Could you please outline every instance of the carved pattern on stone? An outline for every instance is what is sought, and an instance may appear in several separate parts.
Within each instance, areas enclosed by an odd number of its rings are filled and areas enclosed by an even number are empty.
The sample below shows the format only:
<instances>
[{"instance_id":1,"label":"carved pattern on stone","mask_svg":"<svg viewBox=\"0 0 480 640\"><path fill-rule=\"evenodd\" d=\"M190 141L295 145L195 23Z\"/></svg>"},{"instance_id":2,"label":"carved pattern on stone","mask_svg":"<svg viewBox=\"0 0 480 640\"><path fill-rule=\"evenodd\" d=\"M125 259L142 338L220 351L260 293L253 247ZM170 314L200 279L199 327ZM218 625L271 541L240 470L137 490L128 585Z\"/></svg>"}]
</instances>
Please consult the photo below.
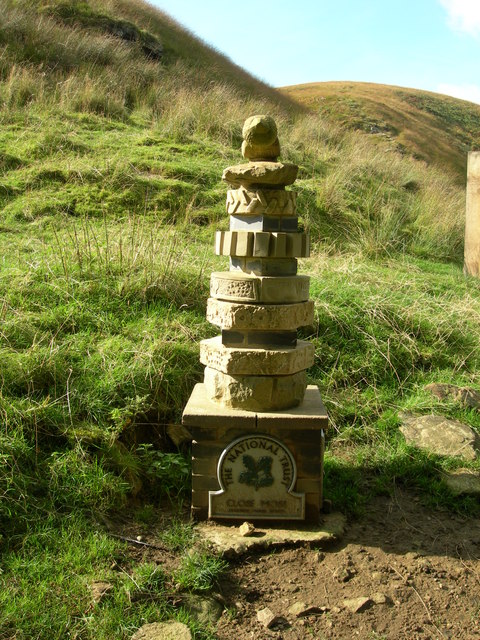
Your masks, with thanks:
<instances>
[{"instance_id":1,"label":"carved pattern on stone","mask_svg":"<svg viewBox=\"0 0 480 640\"><path fill-rule=\"evenodd\" d=\"M308 301L310 277L306 276L265 276L251 277L231 272L216 272L211 275L211 296L215 298L241 302L246 301L271 304L286 304Z\"/></svg>"},{"instance_id":2,"label":"carved pattern on stone","mask_svg":"<svg viewBox=\"0 0 480 640\"><path fill-rule=\"evenodd\" d=\"M296 193L291 191L277 190L261 190L249 191L242 187L234 190L228 190L226 204L226 212L232 215L237 214L250 215L278 215L293 216L296 212Z\"/></svg>"}]
</instances>

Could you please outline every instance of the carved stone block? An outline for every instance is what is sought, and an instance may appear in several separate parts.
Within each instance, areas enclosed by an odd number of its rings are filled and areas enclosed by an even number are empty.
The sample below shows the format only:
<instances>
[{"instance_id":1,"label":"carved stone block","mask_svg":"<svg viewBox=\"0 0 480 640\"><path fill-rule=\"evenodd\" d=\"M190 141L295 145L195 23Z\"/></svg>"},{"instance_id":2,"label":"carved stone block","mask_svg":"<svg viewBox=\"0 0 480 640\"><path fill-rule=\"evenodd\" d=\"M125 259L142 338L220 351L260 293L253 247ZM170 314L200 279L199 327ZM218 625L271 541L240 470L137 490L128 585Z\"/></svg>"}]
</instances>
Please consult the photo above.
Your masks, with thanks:
<instances>
[{"instance_id":1,"label":"carved stone block","mask_svg":"<svg viewBox=\"0 0 480 640\"><path fill-rule=\"evenodd\" d=\"M314 363L314 344L304 341L298 341L295 348L274 349L256 348L231 348L223 346L220 335L200 342L200 362L209 367L233 375L289 375L307 369Z\"/></svg>"}]
</instances>

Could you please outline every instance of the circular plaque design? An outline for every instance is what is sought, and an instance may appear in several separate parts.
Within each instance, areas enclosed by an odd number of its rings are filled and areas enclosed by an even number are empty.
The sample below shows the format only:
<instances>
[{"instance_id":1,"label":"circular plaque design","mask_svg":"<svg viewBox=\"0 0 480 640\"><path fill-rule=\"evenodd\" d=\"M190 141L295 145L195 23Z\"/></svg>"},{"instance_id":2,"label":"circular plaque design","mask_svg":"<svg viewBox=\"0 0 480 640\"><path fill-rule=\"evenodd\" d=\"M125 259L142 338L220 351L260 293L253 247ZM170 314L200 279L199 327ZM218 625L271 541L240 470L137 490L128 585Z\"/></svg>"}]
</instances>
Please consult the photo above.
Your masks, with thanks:
<instances>
[{"instance_id":1,"label":"circular plaque design","mask_svg":"<svg viewBox=\"0 0 480 640\"><path fill-rule=\"evenodd\" d=\"M294 458L285 444L273 437L255 434L240 437L227 446L219 458L217 469L217 475L221 490L210 493L210 517L233 518L253 517L260 518L302 519L304 515L304 495L292 492L296 481L296 466Z\"/></svg>"}]
</instances>

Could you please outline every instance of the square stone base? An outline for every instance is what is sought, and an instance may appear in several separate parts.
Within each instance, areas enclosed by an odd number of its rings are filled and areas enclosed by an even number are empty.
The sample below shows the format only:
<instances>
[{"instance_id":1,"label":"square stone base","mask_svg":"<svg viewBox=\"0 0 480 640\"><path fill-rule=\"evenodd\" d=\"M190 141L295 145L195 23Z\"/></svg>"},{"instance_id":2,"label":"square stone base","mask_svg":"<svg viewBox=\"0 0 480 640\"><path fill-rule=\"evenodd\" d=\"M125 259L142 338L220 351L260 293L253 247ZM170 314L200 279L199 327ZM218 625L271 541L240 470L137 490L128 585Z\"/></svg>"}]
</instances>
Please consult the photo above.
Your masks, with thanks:
<instances>
[{"instance_id":1,"label":"square stone base","mask_svg":"<svg viewBox=\"0 0 480 640\"><path fill-rule=\"evenodd\" d=\"M273 412L256 412L225 408L207 400L204 384L197 384L184 411L183 424L187 426L192 435L192 515L197 520L217 519L246 520L257 522L265 519L282 521L286 519L300 519L306 522L315 523L319 521L322 503L324 432L329 421L317 387L308 385L303 403L296 408ZM236 440L247 436L269 437L279 442L290 451L296 467L296 476L292 495L304 495L304 507L300 516L285 517L249 515L247 508L244 512L218 515L212 512L212 499L209 492L220 492L223 488L219 481L219 462L226 449ZM251 489L253 497L256 489Z\"/></svg>"}]
</instances>

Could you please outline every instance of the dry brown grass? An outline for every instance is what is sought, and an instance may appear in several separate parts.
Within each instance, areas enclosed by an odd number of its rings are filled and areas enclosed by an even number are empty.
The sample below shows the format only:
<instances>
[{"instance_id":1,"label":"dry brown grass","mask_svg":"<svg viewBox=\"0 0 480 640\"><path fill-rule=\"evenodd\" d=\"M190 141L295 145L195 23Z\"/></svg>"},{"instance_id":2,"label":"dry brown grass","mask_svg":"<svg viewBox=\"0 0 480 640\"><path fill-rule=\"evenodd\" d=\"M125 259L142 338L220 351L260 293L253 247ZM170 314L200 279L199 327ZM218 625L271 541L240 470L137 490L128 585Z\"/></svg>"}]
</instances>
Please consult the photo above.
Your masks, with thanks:
<instances>
[{"instance_id":1,"label":"dry brown grass","mask_svg":"<svg viewBox=\"0 0 480 640\"><path fill-rule=\"evenodd\" d=\"M354 127L368 130L377 124L381 132L386 125L387 134L416 158L441 167L454 174L462 184L465 178L467 151L476 139L479 144L480 139L475 129L470 130L467 121L462 129L457 118L451 119L448 115L453 109L460 118L463 112L470 118L480 120L480 106L453 98L418 90L371 83L341 82L324 82L298 85L280 88L282 93L324 114ZM418 107L418 100L443 106L441 117L430 110Z\"/></svg>"}]
</instances>

